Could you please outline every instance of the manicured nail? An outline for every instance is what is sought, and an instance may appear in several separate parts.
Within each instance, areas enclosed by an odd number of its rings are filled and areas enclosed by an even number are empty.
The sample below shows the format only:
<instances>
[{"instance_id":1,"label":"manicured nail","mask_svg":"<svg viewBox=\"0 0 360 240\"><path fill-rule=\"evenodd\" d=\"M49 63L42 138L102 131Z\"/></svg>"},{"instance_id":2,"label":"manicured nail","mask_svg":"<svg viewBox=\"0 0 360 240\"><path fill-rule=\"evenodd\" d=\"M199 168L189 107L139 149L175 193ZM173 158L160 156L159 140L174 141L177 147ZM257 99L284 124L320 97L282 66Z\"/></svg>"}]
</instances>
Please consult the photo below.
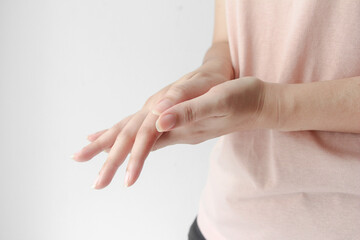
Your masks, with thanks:
<instances>
[{"instance_id":1,"label":"manicured nail","mask_svg":"<svg viewBox=\"0 0 360 240\"><path fill-rule=\"evenodd\" d=\"M173 103L168 99L164 99L162 100L158 103L157 104L152 111L153 114L158 115L159 115L167 109L171 107L172 105L173 107Z\"/></svg>"},{"instance_id":2,"label":"manicured nail","mask_svg":"<svg viewBox=\"0 0 360 240\"><path fill-rule=\"evenodd\" d=\"M173 114L167 114L157 120L156 123L156 129L159 131L157 132L162 132L170 130L175 125L176 121L176 116ZM160 123L161 120L161 125Z\"/></svg>"},{"instance_id":3,"label":"manicured nail","mask_svg":"<svg viewBox=\"0 0 360 240\"><path fill-rule=\"evenodd\" d=\"M127 171L126 170L125 179L124 186L127 187L129 186L130 173Z\"/></svg>"},{"instance_id":4,"label":"manicured nail","mask_svg":"<svg viewBox=\"0 0 360 240\"><path fill-rule=\"evenodd\" d=\"M69 157L75 160L77 159L78 153L75 153Z\"/></svg>"},{"instance_id":5,"label":"manicured nail","mask_svg":"<svg viewBox=\"0 0 360 240\"><path fill-rule=\"evenodd\" d=\"M93 189L95 189L98 183L100 178L100 174L99 174L94 182L94 184L92 186Z\"/></svg>"}]
</instances>

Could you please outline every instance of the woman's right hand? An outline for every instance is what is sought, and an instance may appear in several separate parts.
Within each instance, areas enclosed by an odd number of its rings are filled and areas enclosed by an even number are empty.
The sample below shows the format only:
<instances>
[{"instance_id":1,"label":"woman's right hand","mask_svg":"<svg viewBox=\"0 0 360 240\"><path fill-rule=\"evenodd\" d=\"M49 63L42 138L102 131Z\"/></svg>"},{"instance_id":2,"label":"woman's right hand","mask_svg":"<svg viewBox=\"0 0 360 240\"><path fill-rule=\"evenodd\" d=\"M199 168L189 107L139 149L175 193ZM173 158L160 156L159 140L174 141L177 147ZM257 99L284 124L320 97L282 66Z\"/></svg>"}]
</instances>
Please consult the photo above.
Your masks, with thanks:
<instances>
[{"instance_id":1,"label":"woman's right hand","mask_svg":"<svg viewBox=\"0 0 360 240\"><path fill-rule=\"evenodd\" d=\"M87 161L91 159L102 151L108 152L109 154L99 173L93 187L99 189L106 187L112 180L117 170L122 164L131 151L131 156L126 170L128 178L125 183L128 186L132 185L138 178L142 169L145 160L156 141L162 133L158 132L155 126L158 115L175 104L197 97L205 93L211 88L230 79L213 69L219 69L220 62L210 60L195 70L185 75L173 83L165 87L155 94L150 97L139 111L125 118L111 127L95 133L88 136L88 140L92 142L84 147L77 153L73 154L73 159L80 162Z\"/></svg>"}]
</instances>

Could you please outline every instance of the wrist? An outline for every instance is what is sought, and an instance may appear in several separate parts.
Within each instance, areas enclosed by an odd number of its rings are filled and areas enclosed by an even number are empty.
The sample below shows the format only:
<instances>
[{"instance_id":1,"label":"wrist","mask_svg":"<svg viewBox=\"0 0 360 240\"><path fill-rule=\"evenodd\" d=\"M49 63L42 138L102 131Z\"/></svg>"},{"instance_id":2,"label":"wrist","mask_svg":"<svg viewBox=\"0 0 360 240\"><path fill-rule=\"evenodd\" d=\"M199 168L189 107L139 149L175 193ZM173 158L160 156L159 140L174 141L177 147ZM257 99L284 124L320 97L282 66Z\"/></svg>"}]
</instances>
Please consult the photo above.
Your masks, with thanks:
<instances>
[{"instance_id":1,"label":"wrist","mask_svg":"<svg viewBox=\"0 0 360 240\"><path fill-rule=\"evenodd\" d=\"M216 42L212 44L212 45L207 51L204 57L201 67L205 68L210 71L218 73L222 75L227 79L230 80L235 78L234 70L232 64L228 42Z\"/></svg>"},{"instance_id":2,"label":"wrist","mask_svg":"<svg viewBox=\"0 0 360 240\"><path fill-rule=\"evenodd\" d=\"M264 102L264 119L263 128L276 130L281 131L287 131L287 120L292 108L293 104L293 100L289 94L287 94L288 84L280 83L264 82L264 95L265 93Z\"/></svg>"},{"instance_id":3,"label":"wrist","mask_svg":"<svg viewBox=\"0 0 360 240\"><path fill-rule=\"evenodd\" d=\"M227 80L231 80L234 79L234 71L231 62L225 61L224 59L220 58L212 58L210 59L209 59L201 65L198 69L198 71L202 71L207 72L218 74L222 76Z\"/></svg>"}]
</instances>

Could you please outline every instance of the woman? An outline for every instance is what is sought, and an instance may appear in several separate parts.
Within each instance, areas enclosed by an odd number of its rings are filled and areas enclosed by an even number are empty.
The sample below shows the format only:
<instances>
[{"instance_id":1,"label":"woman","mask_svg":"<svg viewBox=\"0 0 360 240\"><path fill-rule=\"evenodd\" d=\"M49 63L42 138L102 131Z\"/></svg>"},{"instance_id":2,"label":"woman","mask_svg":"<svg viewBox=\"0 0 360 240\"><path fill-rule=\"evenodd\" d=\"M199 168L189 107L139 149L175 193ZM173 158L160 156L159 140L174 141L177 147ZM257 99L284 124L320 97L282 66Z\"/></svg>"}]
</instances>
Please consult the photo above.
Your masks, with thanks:
<instances>
[{"instance_id":1,"label":"woman","mask_svg":"<svg viewBox=\"0 0 360 240\"><path fill-rule=\"evenodd\" d=\"M91 143L73 156L76 161L89 160L101 151L108 151L109 155L93 187L99 189L106 187L131 150L131 156L127 167L126 184L130 187L138 178L145 160L149 152L172 144L183 143L195 144L216 137L220 137L211 154L208 178L199 205L199 211L189 232L189 239L340 239L360 239L360 29L360 1L327 0L279 1L244 0L216 0L216 9L213 42L206 54L201 66L150 97L141 110L124 119L112 127L89 136Z\"/></svg>"}]
</instances>

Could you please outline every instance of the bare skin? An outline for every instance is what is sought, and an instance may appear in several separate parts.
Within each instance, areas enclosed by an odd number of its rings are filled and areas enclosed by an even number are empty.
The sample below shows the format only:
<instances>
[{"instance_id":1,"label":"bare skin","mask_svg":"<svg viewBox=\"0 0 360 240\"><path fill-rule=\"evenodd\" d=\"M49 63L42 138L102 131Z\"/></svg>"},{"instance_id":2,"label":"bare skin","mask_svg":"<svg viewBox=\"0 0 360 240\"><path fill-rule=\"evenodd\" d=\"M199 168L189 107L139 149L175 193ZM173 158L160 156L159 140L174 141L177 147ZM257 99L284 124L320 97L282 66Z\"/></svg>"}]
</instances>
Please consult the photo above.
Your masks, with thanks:
<instances>
[{"instance_id":1,"label":"bare skin","mask_svg":"<svg viewBox=\"0 0 360 240\"><path fill-rule=\"evenodd\" d=\"M146 159L150 152L170 145L179 143L196 144L231 132L255 129L273 129L281 131L315 130L360 133L360 76L350 78L300 84L281 84L266 82L253 76L249 76L234 79L234 71L232 67L226 31L224 7L224 0L216 0L216 8L213 43L206 54L202 65L173 83L165 87L148 99L140 110L128 116L108 129L97 132L87 137L91 143L73 155L73 159L80 162L87 161L103 151L108 152L108 156L94 184L94 189L101 189L109 185L116 172L131 152L125 183L128 187L133 185L139 177Z\"/></svg>"}]
</instances>

